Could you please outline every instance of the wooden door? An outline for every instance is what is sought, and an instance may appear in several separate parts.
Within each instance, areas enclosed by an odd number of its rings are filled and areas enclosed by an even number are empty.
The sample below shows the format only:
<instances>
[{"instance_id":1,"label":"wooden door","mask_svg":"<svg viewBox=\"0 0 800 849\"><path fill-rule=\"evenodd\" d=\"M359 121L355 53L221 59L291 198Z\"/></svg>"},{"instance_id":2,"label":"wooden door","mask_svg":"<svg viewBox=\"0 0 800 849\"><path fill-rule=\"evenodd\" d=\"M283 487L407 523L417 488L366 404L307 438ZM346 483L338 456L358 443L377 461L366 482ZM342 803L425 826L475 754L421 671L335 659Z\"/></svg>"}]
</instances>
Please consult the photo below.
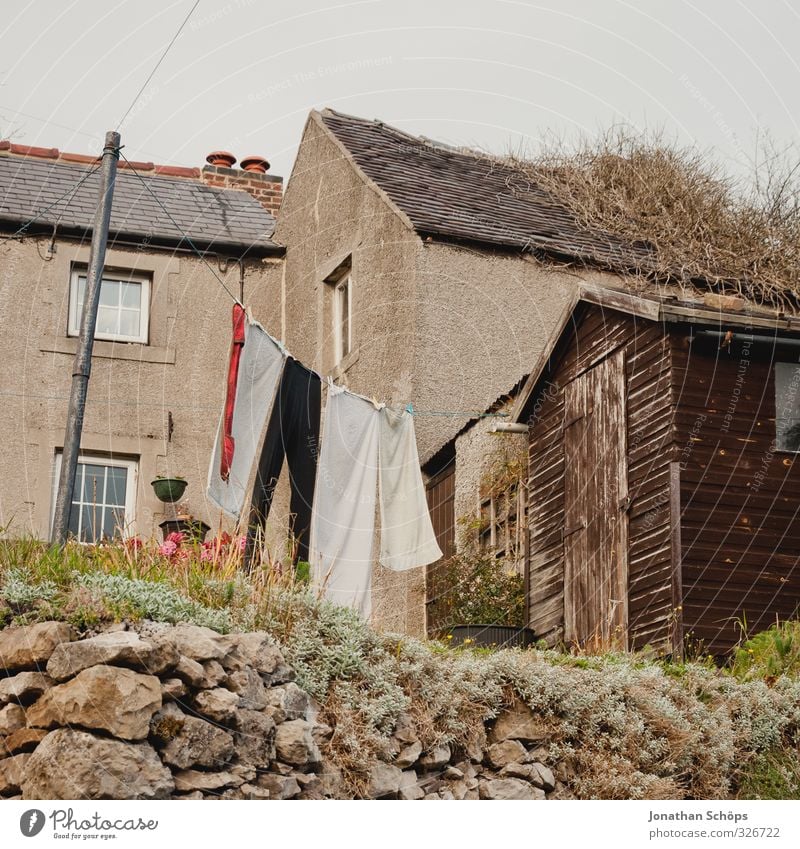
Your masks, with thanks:
<instances>
[{"instance_id":1,"label":"wooden door","mask_svg":"<svg viewBox=\"0 0 800 849\"><path fill-rule=\"evenodd\" d=\"M628 555L625 370L624 352L620 350L583 373L565 386L564 442L565 460L564 596L566 644L599 648L612 647L627 648L628 616Z\"/></svg>"},{"instance_id":2,"label":"wooden door","mask_svg":"<svg viewBox=\"0 0 800 849\"><path fill-rule=\"evenodd\" d=\"M442 558L426 567L426 631L431 636L435 636L441 628L448 624L448 609L445 598L445 594L448 588L446 567L447 559L455 553L455 460L448 467L433 477L426 485L428 505L430 511L433 529L438 544L443 554Z\"/></svg>"}]
</instances>

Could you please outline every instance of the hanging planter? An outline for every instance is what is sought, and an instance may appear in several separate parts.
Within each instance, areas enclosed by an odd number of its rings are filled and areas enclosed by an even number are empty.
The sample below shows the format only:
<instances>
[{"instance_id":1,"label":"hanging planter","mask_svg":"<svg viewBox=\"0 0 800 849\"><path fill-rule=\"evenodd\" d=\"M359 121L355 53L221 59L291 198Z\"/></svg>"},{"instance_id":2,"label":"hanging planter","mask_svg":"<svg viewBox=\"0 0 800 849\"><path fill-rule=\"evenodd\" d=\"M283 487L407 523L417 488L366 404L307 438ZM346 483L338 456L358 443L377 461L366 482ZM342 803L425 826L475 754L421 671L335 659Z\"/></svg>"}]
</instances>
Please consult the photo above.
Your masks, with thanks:
<instances>
[{"instance_id":1,"label":"hanging planter","mask_svg":"<svg viewBox=\"0 0 800 849\"><path fill-rule=\"evenodd\" d=\"M157 498L164 503L173 503L181 499L188 484L186 480L182 478L158 477L150 483Z\"/></svg>"},{"instance_id":2,"label":"hanging planter","mask_svg":"<svg viewBox=\"0 0 800 849\"><path fill-rule=\"evenodd\" d=\"M536 634L530 629L522 627L485 624L476 624L472 625L457 625L449 629L450 636L448 641L451 646L468 646L490 648L508 648L515 647L526 648L536 643Z\"/></svg>"}]
</instances>

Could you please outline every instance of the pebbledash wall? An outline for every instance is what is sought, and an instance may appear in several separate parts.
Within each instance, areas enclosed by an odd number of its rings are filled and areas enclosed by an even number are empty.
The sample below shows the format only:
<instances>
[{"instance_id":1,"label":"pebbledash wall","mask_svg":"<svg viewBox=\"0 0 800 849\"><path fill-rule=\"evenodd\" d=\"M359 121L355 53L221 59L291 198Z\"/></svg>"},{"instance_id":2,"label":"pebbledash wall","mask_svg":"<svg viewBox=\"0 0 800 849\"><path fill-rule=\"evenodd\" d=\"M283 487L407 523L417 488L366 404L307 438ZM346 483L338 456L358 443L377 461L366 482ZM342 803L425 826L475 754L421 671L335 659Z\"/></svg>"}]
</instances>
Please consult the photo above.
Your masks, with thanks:
<instances>
[{"instance_id":1,"label":"pebbledash wall","mask_svg":"<svg viewBox=\"0 0 800 849\"><path fill-rule=\"evenodd\" d=\"M599 272L574 273L547 268L528 255L481 250L423 239L411 229L382 191L360 171L346 150L326 128L317 112L309 116L282 205L274 240L287 248L284 266L273 270L281 297L269 317L270 328L300 358L358 392L397 403L411 402L420 412L484 410L533 368L548 338L580 282L614 279ZM373 583L373 621L382 628L418 635L425 632L425 569L394 573L376 566ZM327 280L349 262L352 282L353 351L339 367L333 365L333 287ZM423 464L467 423L468 416L419 416L415 421L420 457ZM285 495L276 499L273 521L286 515Z\"/></svg>"},{"instance_id":2,"label":"pebbledash wall","mask_svg":"<svg viewBox=\"0 0 800 849\"><path fill-rule=\"evenodd\" d=\"M135 250L114 248L107 251L106 268L131 270L151 277L150 344L96 341L81 450L138 461L134 532L146 536L159 534L158 523L164 519L164 505L155 498L149 482L158 474L184 475L189 483L184 502L191 514L217 528L223 517L206 503L205 488L210 454L224 397L226 363L229 349L231 300L204 262L188 254L166 249ZM45 538L49 535L54 496L55 454L62 448L76 339L67 335L71 267L88 263L89 245L57 238L54 253L48 260L49 238L32 237L0 244L0 313L3 323L3 374L0 408L0 527L13 533L29 533ZM267 268L274 258L244 261L244 293L258 318L268 300ZM231 292L239 292L240 270L238 263L210 258L211 265Z\"/></svg>"}]
</instances>

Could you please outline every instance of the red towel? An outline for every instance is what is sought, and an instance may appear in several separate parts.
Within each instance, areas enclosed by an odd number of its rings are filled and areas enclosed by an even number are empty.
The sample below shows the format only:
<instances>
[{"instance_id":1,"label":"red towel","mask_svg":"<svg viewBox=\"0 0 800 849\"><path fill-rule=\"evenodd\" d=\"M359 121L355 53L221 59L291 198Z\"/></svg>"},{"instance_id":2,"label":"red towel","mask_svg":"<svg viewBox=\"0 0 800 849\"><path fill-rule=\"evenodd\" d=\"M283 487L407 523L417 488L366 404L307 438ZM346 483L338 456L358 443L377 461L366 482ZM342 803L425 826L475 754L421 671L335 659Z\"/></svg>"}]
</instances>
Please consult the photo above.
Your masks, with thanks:
<instances>
[{"instance_id":1,"label":"red towel","mask_svg":"<svg viewBox=\"0 0 800 849\"><path fill-rule=\"evenodd\" d=\"M235 448L235 444L232 435L233 419L240 359L245 340L245 309L238 303L233 306L233 332L229 363L226 398L224 411L223 440L220 465L220 474L223 480L227 481L229 476Z\"/></svg>"}]
</instances>

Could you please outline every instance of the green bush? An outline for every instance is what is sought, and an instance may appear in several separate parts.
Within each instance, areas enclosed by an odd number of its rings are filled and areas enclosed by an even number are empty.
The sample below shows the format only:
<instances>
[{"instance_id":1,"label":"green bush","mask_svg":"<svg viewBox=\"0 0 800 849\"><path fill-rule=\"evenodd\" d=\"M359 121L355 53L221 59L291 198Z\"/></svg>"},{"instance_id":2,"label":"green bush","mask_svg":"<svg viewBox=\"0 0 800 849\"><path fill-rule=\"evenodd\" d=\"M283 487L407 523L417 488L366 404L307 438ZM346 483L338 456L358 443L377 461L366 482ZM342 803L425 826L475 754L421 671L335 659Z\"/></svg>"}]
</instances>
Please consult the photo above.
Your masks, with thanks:
<instances>
[{"instance_id":1,"label":"green bush","mask_svg":"<svg viewBox=\"0 0 800 849\"><path fill-rule=\"evenodd\" d=\"M735 651L732 661L732 671L739 680L773 679L785 674L796 677L800 674L800 621L794 620L777 624L765 631L759 633L748 639Z\"/></svg>"}]
</instances>

